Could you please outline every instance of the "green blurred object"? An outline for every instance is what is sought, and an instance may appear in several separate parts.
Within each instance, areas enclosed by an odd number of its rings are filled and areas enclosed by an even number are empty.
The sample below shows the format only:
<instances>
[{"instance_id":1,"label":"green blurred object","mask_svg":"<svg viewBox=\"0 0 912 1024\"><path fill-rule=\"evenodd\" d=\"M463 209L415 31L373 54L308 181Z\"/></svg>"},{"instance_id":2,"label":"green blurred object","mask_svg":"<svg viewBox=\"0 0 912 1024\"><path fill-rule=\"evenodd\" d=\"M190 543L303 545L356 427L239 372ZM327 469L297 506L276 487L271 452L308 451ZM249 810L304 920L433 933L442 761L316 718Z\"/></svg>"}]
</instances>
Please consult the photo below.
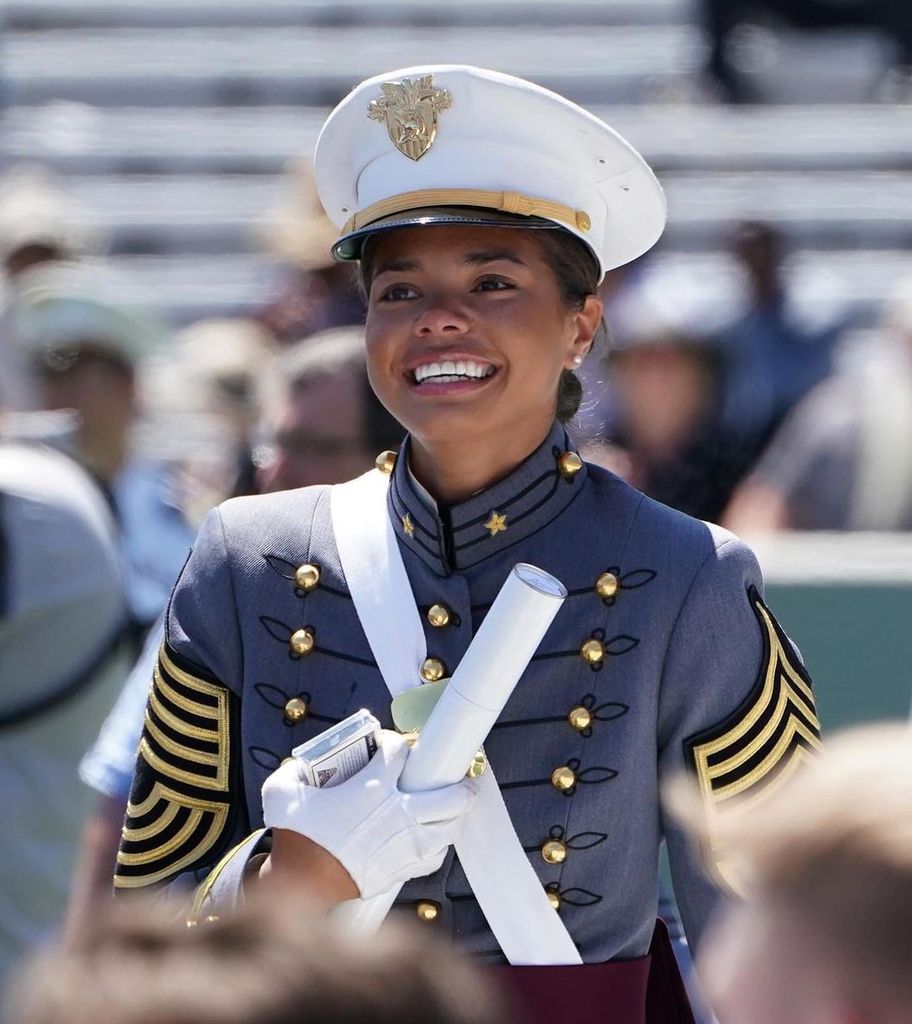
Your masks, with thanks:
<instances>
[{"instance_id":1,"label":"green blurred object","mask_svg":"<svg viewBox=\"0 0 912 1024\"><path fill-rule=\"evenodd\" d=\"M752 541L766 579L766 600L785 630L798 646L812 678L823 732L885 718L907 718L912 708L912 534L845 533L841 534L784 534Z\"/></svg>"},{"instance_id":2,"label":"green blurred object","mask_svg":"<svg viewBox=\"0 0 912 1024\"><path fill-rule=\"evenodd\" d=\"M766 587L767 601L781 623L798 645L813 680L819 715L824 732L877 719L908 717L912 703L912 579L906 584L831 584L771 583Z\"/></svg>"}]
</instances>

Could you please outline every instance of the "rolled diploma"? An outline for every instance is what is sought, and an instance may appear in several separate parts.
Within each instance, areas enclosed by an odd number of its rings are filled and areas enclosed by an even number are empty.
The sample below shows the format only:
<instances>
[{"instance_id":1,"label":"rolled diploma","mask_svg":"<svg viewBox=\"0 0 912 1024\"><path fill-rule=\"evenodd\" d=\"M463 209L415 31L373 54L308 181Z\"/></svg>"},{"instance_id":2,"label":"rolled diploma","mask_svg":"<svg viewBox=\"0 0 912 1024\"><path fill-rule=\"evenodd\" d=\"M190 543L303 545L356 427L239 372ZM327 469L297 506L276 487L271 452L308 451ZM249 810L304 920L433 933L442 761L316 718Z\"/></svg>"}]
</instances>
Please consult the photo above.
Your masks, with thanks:
<instances>
[{"instance_id":1,"label":"rolled diploma","mask_svg":"<svg viewBox=\"0 0 912 1024\"><path fill-rule=\"evenodd\" d=\"M567 591L556 578L532 565L520 563L513 568L437 704L430 715L410 753L399 781L404 792L415 792L454 784L465 776L467 768L499 716L566 597ZM333 919L357 931L373 931L383 922L398 894L398 888L367 900L353 900L336 906Z\"/></svg>"}]
</instances>

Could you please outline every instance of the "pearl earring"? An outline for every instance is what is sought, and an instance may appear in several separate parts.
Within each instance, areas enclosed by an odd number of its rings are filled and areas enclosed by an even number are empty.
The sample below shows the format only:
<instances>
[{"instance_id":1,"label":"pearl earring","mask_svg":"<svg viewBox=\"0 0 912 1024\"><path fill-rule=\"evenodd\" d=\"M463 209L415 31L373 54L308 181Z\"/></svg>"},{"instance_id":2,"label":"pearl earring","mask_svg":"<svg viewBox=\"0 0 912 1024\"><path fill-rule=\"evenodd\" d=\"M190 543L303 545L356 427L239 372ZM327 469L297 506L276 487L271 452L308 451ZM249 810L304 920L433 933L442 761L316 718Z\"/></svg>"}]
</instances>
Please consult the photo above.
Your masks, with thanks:
<instances>
[{"instance_id":1,"label":"pearl earring","mask_svg":"<svg viewBox=\"0 0 912 1024\"><path fill-rule=\"evenodd\" d=\"M582 364L583 360L583 356L577 354L572 357L572 362L573 366L578 367Z\"/></svg>"}]
</instances>

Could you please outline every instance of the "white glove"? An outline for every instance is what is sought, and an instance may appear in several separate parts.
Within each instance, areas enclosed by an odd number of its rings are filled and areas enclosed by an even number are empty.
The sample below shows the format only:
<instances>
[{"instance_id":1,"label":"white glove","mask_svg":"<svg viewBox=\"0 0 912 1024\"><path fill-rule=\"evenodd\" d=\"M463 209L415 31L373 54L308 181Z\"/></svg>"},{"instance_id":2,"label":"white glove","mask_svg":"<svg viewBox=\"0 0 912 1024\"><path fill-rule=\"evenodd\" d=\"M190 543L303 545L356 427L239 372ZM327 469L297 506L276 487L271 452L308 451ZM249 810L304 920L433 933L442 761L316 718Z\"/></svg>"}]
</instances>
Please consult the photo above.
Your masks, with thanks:
<instances>
[{"instance_id":1,"label":"white glove","mask_svg":"<svg viewBox=\"0 0 912 1024\"><path fill-rule=\"evenodd\" d=\"M323 790L303 782L296 759L287 760L265 782L262 793L265 826L295 831L323 847L341 862L366 900L394 888L411 879L431 874L442 865L446 852L461 834L463 817L478 791L475 783L467 779L444 788L409 794L399 791L398 782L410 749L400 734L383 729L378 750L367 765L347 781Z\"/></svg>"}]
</instances>

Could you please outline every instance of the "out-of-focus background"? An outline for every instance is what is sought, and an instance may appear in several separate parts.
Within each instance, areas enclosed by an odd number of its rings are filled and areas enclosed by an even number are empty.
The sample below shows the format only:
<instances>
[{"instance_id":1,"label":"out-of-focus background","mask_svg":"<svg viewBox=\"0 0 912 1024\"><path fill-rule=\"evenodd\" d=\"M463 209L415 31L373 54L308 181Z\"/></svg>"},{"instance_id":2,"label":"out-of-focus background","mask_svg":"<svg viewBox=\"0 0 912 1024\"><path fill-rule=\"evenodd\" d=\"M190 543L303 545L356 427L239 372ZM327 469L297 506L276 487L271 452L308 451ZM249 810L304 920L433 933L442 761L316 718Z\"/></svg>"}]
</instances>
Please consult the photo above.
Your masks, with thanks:
<instances>
[{"instance_id":1,"label":"out-of-focus background","mask_svg":"<svg viewBox=\"0 0 912 1024\"><path fill-rule=\"evenodd\" d=\"M908 713L912 679L912 317L912 6L886 0L258 0L6 0L0 15L0 260L0 516L5 587L0 606L0 798L33 826L0 843L3 898L30 886L12 866L33 863L37 877L70 877L74 830L89 811L89 789L76 790L75 762L94 739L166 597L203 513L226 496L350 477L399 436L369 395L359 354L360 301L347 267L329 263L332 232L313 193L308 158L327 110L360 79L386 70L427 62L474 63L527 77L587 106L630 140L653 166L668 194L670 224L655 251L609 276L603 288L611 339L583 368L587 398L575 428L587 455L666 503L728 526L754 543L767 577L769 598L815 675L824 726ZM46 891L48 908L38 914L33 890L0 921L0 944L26 943L52 920L62 898ZM83 769L84 779L117 802L111 755ZM85 680L104 680L88 701Z\"/></svg>"}]
</instances>

